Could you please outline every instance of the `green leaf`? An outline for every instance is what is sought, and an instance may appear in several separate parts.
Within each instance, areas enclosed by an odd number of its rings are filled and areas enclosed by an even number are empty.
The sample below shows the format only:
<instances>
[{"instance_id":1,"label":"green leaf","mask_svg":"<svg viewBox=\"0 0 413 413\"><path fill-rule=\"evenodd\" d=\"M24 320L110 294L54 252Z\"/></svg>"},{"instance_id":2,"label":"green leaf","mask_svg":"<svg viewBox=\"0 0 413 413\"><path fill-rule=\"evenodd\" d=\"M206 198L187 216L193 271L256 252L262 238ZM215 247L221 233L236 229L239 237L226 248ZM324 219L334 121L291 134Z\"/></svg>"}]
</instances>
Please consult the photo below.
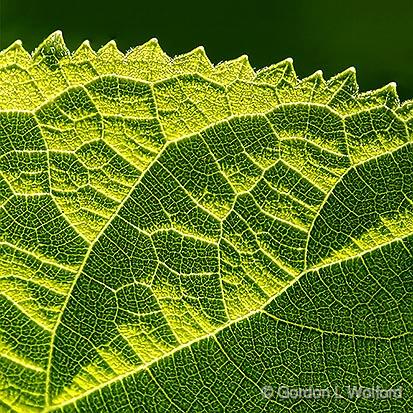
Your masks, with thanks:
<instances>
[{"instance_id":1,"label":"green leaf","mask_svg":"<svg viewBox=\"0 0 413 413\"><path fill-rule=\"evenodd\" d=\"M412 408L412 378L413 165L413 102L400 104L394 83L372 92L359 93L353 67L326 81L320 71L299 81L290 59L255 72L245 56L213 66L202 48L174 58L167 57L155 38L123 55L112 41L95 52L86 41L73 54L66 48L60 31L51 35L30 55L18 41L0 53L0 347L0 412L109 411L169 412L408 411ZM402 398L353 397L345 392L352 388L403 389ZM277 388L330 389L329 398L284 398Z\"/></svg>"}]
</instances>

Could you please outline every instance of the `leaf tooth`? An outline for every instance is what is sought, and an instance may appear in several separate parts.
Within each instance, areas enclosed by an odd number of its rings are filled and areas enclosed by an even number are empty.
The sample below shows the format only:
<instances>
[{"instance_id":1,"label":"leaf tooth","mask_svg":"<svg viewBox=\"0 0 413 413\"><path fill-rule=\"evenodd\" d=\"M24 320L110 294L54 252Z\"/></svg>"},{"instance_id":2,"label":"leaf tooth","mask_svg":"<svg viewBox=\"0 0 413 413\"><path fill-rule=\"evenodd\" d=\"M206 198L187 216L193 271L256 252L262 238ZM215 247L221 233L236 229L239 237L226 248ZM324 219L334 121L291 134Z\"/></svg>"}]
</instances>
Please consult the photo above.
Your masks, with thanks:
<instances>
[{"instance_id":1,"label":"leaf tooth","mask_svg":"<svg viewBox=\"0 0 413 413\"><path fill-rule=\"evenodd\" d=\"M72 55L71 57L72 61L85 61L92 60L96 57L96 53L92 48L90 44L89 40L85 40Z\"/></svg>"},{"instance_id":2,"label":"leaf tooth","mask_svg":"<svg viewBox=\"0 0 413 413\"><path fill-rule=\"evenodd\" d=\"M114 60L123 60L124 56L124 55L117 47L115 40L111 40L103 46L97 51L97 57L103 60L113 61Z\"/></svg>"},{"instance_id":3,"label":"leaf tooth","mask_svg":"<svg viewBox=\"0 0 413 413\"><path fill-rule=\"evenodd\" d=\"M397 84L394 82L392 82L379 89L359 94L357 100L359 104L372 106L373 105L384 105L391 109L397 109L400 105L400 100L397 91Z\"/></svg>"},{"instance_id":4,"label":"leaf tooth","mask_svg":"<svg viewBox=\"0 0 413 413\"><path fill-rule=\"evenodd\" d=\"M126 55L125 62L127 63L130 70L129 76L133 77L140 80L144 80L153 82L162 80L170 77L174 75L171 65L172 59L163 51L156 38L152 38L147 42L130 50Z\"/></svg>"},{"instance_id":5,"label":"leaf tooth","mask_svg":"<svg viewBox=\"0 0 413 413\"><path fill-rule=\"evenodd\" d=\"M30 62L31 58L30 54L24 48L21 40L17 40L7 48L0 52L0 66L7 65L15 63L26 63Z\"/></svg>"},{"instance_id":6,"label":"leaf tooth","mask_svg":"<svg viewBox=\"0 0 413 413\"><path fill-rule=\"evenodd\" d=\"M412 99L404 102L403 103L397 110L396 112L402 119L406 121L412 119L413 119L413 99Z\"/></svg>"},{"instance_id":7,"label":"leaf tooth","mask_svg":"<svg viewBox=\"0 0 413 413\"><path fill-rule=\"evenodd\" d=\"M256 77L256 73L249 60L249 58L247 54L240 56L239 60L242 65L242 77L240 76L243 80L252 80Z\"/></svg>"},{"instance_id":8,"label":"leaf tooth","mask_svg":"<svg viewBox=\"0 0 413 413\"><path fill-rule=\"evenodd\" d=\"M214 77L218 82L226 84L238 79L240 80L251 81L255 78L255 73L250 63L247 55L243 55L235 59L219 63L214 69Z\"/></svg>"},{"instance_id":9,"label":"leaf tooth","mask_svg":"<svg viewBox=\"0 0 413 413\"><path fill-rule=\"evenodd\" d=\"M350 96L357 96L359 89L356 76L356 70L354 67L350 67L333 77L327 81L327 86L331 92L344 93Z\"/></svg>"},{"instance_id":10,"label":"leaf tooth","mask_svg":"<svg viewBox=\"0 0 413 413\"><path fill-rule=\"evenodd\" d=\"M313 102L324 103L325 95L326 82L323 76L323 72L321 70L317 70L317 71L305 78L299 81L292 96L289 92L286 96L286 101L293 99L300 101L307 100Z\"/></svg>"},{"instance_id":11,"label":"leaf tooth","mask_svg":"<svg viewBox=\"0 0 413 413\"><path fill-rule=\"evenodd\" d=\"M183 58L193 56L200 60L202 60L206 62L211 66L212 66L212 64L207 56L205 49L203 46L198 46L191 51L185 54L180 55L182 56L178 56L174 59L178 60L181 58Z\"/></svg>"},{"instance_id":12,"label":"leaf tooth","mask_svg":"<svg viewBox=\"0 0 413 413\"><path fill-rule=\"evenodd\" d=\"M255 72L250 63L248 55L244 54L245 55L241 55L238 59L235 59L235 61L238 61L246 71L251 72L255 77Z\"/></svg>"},{"instance_id":13,"label":"leaf tooth","mask_svg":"<svg viewBox=\"0 0 413 413\"><path fill-rule=\"evenodd\" d=\"M126 58L128 61L141 62L153 62L165 64L169 64L171 59L169 57L162 49L160 46L157 38L152 38L147 42L141 45L134 48L126 54Z\"/></svg>"},{"instance_id":14,"label":"leaf tooth","mask_svg":"<svg viewBox=\"0 0 413 413\"><path fill-rule=\"evenodd\" d=\"M175 69L179 72L187 73L188 72L197 73L203 75L209 75L213 70L213 66L211 62L207 56L205 50L203 46L200 46L187 53L178 56L173 59L173 65Z\"/></svg>"},{"instance_id":15,"label":"leaf tooth","mask_svg":"<svg viewBox=\"0 0 413 413\"><path fill-rule=\"evenodd\" d=\"M50 35L37 47L33 53L33 59L39 59L45 62L50 68L54 68L58 63L60 59L64 57L69 55L70 53L64 41L62 33L59 29Z\"/></svg>"},{"instance_id":16,"label":"leaf tooth","mask_svg":"<svg viewBox=\"0 0 413 413\"><path fill-rule=\"evenodd\" d=\"M14 50L19 49L25 50L26 49L23 49L22 42L21 40L16 40L8 47L2 51L1 52L0 54L6 53L6 52Z\"/></svg>"},{"instance_id":17,"label":"leaf tooth","mask_svg":"<svg viewBox=\"0 0 413 413\"><path fill-rule=\"evenodd\" d=\"M255 80L258 82L268 83L277 86L285 86L285 84L295 85L297 82L297 77L294 68L293 63L293 59L289 57L278 63L262 69L258 71Z\"/></svg>"},{"instance_id":18,"label":"leaf tooth","mask_svg":"<svg viewBox=\"0 0 413 413\"><path fill-rule=\"evenodd\" d=\"M397 88L397 83L395 82L390 82L389 84L383 87L383 91L386 91L386 97L388 102L393 102L393 107L396 108L400 106L400 99L398 95Z\"/></svg>"},{"instance_id":19,"label":"leaf tooth","mask_svg":"<svg viewBox=\"0 0 413 413\"><path fill-rule=\"evenodd\" d=\"M328 83L341 83L349 79L356 79L356 68L353 66L351 66L346 69L332 77L328 80Z\"/></svg>"},{"instance_id":20,"label":"leaf tooth","mask_svg":"<svg viewBox=\"0 0 413 413\"><path fill-rule=\"evenodd\" d=\"M323 71L321 70L317 70L312 74L304 78L300 81L300 85L307 83L316 83L325 84L326 82L323 75Z\"/></svg>"}]
</instances>

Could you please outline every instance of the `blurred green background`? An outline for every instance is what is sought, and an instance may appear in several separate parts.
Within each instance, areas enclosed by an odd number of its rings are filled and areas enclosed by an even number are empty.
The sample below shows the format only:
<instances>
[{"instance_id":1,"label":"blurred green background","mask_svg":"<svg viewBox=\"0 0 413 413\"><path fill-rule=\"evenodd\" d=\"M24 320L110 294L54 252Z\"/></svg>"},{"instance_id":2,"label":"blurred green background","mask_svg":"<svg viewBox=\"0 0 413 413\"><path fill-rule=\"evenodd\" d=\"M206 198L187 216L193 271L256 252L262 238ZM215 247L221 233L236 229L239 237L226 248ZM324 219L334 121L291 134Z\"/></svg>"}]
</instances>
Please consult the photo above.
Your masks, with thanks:
<instances>
[{"instance_id":1,"label":"blurred green background","mask_svg":"<svg viewBox=\"0 0 413 413\"><path fill-rule=\"evenodd\" d=\"M413 98L413 0L366 0L326 1L293 0L277 1L201 1L183 2L173 1L163 2L154 0L138 1L113 0L109 2L80 0L64 1L42 1L0 0L0 47L5 48L16 39L21 39L28 50L33 50L43 38L57 29L62 30L68 47L73 51L84 39L89 39L95 49L112 39L116 40L119 48L124 51L157 36L164 50L170 55L181 54L203 44L213 64L248 53L252 65L257 69L289 57L293 57L298 75L304 77L321 68L327 78L350 66L356 66L360 88L364 90L380 87L391 81L397 81L399 94L402 99Z\"/></svg>"}]
</instances>

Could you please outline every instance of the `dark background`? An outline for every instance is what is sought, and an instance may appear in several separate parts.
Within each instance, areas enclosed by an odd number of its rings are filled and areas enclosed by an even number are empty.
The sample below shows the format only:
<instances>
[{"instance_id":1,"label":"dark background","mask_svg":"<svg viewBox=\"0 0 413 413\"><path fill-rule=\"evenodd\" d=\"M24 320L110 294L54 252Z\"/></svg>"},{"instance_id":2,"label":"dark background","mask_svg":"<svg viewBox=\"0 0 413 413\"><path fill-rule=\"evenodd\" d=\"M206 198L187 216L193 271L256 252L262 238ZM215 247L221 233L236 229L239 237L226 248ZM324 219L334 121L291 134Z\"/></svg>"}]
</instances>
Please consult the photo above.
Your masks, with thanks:
<instances>
[{"instance_id":1,"label":"dark background","mask_svg":"<svg viewBox=\"0 0 413 413\"><path fill-rule=\"evenodd\" d=\"M187 2L146 0L142 1L111 0L111 2L79 0L65 1L42 1L0 0L0 48L4 48L17 39L21 39L28 50L32 50L49 34L58 29L62 30L68 47L73 51L84 39L89 39L95 50L113 38L123 52L156 36L164 50L171 56L186 52L200 45L204 46L213 64L248 53L252 66L259 68L275 63L287 57L293 57L298 75L304 77L321 68L327 78L350 66L356 66L360 87L364 90L380 87L391 81L396 81L401 99L413 98L413 0L371 0L323 1L319 0L249 1L199 1Z\"/></svg>"}]
</instances>

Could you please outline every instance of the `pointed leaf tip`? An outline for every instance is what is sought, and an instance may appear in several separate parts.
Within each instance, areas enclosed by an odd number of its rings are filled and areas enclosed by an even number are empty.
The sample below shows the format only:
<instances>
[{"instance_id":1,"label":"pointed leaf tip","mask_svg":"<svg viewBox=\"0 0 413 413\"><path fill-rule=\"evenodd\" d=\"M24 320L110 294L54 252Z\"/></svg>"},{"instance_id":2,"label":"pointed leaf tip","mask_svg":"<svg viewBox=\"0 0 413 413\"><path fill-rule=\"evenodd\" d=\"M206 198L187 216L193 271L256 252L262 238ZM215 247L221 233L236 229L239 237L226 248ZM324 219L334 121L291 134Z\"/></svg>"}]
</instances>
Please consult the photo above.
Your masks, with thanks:
<instances>
[{"instance_id":1,"label":"pointed leaf tip","mask_svg":"<svg viewBox=\"0 0 413 413\"><path fill-rule=\"evenodd\" d=\"M15 40L10 46L3 50L0 50L0 55L3 56L9 56L2 62L0 63L4 64L6 62L16 62L14 63L25 61L25 62L30 61L31 57L30 53L27 52L24 48L21 40Z\"/></svg>"},{"instance_id":2,"label":"pointed leaf tip","mask_svg":"<svg viewBox=\"0 0 413 413\"><path fill-rule=\"evenodd\" d=\"M248 55L244 54L242 55L238 58L239 61L245 65L250 65L250 63ZM251 66L251 70L253 70L252 68Z\"/></svg>"},{"instance_id":3,"label":"pointed leaf tip","mask_svg":"<svg viewBox=\"0 0 413 413\"><path fill-rule=\"evenodd\" d=\"M329 80L330 83L346 81L351 80L352 82L356 82L356 71L355 67L351 66L334 76Z\"/></svg>"},{"instance_id":4,"label":"pointed leaf tip","mask_svg":"<svg viewBox=\"0 0 413 413\"><path fill-rule=\"evenodd\" d=\"M1 51L0 52L3 53L3 52L12 50L18 48L18 49L22 49L23 48L23 44L21 40L16 40L5 49Z\"/></svg>"},{"instance_id":5,"label":"pointed leaf tip","mask_svg":"<svg viewBox=\"0 0 413 413\"><path fill-rule=\"evenodd\" d=\"M104 45L103 47L113 47L117 48L117 45L115 40L113 39L111 40Z\"/></svg>"},{"instance_id":6,"label":"pointed leaf tip","mask_svg":"<svg viewBox=\"0 0 413 413\"><path fill-rule=\"evenodd\" d=\"M103 45L102 45L98 51L98 53L101 53L107 50L114 49L118 51L117 45L115 40L112 39ZM120 50L119 53L121 53Z\"/></svg>"},{"instance_id":7,"label":"pointed leaf tip","mask_svg":"<svg viewBox=\"0 0 413 413\"><path fill-rule=\"evenodd\" d=\"M54 32L47 38L46 39L44 43L48 42L50 44L56 47L57 48L66 49L68 53L68 51L66 45L64 41L63 35L62 31L58 30Z\"/></svg>"},{"instance_id":8,"label":"pointed leaf tip","mask_svg":"<svg viewBox=\"0 0 413 413\"><path fill-rule=\"evenodd\" d=\"M38 46L33 53L33 59L39 58L52 70L56 70L58 66L59 61L64 57L70 54L70 52L66 46L64 41L62 32L59 29L51 34Z\"/></svg>"},{"instance_id":9,"label":"pointed leaf tip","mask_svg":"<svg viewBox=\"0 0 413 413\"><path fill-rule=\"evenodd\" d=\"M168 57L162 49L157 38L154 37L146 42L138 46L134 47L125 55L128 60L134 61L138 61L142 62L144 61L148 63L153 62L164 64L168 64L170 58Z\"/></svg>"},{"instance_id":10,"label":"pointed leaf tip","mask_svg":"<svg viewBox=\"0 0 413 413\"><path fill-rule=\"evenodd\" d=\"M84 61L86 60L93 59L96 55L95 51L92 48L90 44L89 40L85 39L78 48L79 49L75 50L71 57L73 61L74 60Z\"/></svg>"},{"instance_id":11,"label":"pointed leaf tip","mask_svg":"<svg viewBox=\"0 0 413 413\"><path fill-rule=\"evenodd\" d=\"M120 59L124 57L124 55L118 48L115 40L110 40L109 42L104 45L98 50L97 55L101 57L103 55L105 55L105 58L109 58L110 59L114 58L117 59L121 58Z\"/></svg>"},{"instance_id":12,"label":"pointed leaf tip","mask_svg":"<svg viewBox=\"0 0 413 413\"><path fill-rule=\"evenodd\" d=\"M53 35L62 37L63 39L63 34L61 30L57 30L55 31L50 35L54 36Z\"/></svg>"}]
</instances>

